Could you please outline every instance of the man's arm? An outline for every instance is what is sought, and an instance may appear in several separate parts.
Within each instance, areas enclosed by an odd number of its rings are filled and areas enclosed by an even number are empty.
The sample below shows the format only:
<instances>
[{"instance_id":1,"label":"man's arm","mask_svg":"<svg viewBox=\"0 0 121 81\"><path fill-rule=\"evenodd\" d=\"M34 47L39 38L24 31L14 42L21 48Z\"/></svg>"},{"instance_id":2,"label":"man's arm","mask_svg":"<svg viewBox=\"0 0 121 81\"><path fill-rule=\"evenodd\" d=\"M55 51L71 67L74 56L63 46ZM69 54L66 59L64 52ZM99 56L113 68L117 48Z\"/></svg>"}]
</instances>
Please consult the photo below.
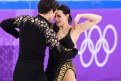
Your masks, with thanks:
<instances>
[{"instance_id":1,"label":"man's arm","mask_svg":"<svg viewBox=\"0 0 121 81\"><path fill-rule=\"evenodd\" d=\"M62 59L66 60L74 58L78 53L78 50L76 48L72 49L68 49L63 47L64 46L61 46L58 40L58 38L54 30L49 28L49 27L46 22L41 21L37 21L39 22L43 22L38 24L38 23L35 24L44 32L46 39L46 43L49 44L50 49L54 57L58 59Z\"/></svg>"},{"instance_id":2,"label":"man's arm","mask_svg":"<svg viewBox=\"0 0 121 81\"><path fill-rule=\"evenodd\" d=\"M18 16L18 17L6 19L1 22L0 25L1 28L8 33L12 35L16 38L20 37L19 36L19 32L15 29L18 28L23 24L25 19L27 19L28 16Z\"/></svg>"},{"instance_id":3,"label":"man's arm","mask_svg":"<svg viewBox=\"0 0 121 81\"><path fill-rule=\"evenodd\" d=\"M55 58L56 59L57 59L60 60L58 59L62 60L66 60L74 58L78 53L78 50L76 48L70 49L65 48L60 45L58 46L54 46L51 50L50 48L51 52Z\"/></svg>"}]
</instances>

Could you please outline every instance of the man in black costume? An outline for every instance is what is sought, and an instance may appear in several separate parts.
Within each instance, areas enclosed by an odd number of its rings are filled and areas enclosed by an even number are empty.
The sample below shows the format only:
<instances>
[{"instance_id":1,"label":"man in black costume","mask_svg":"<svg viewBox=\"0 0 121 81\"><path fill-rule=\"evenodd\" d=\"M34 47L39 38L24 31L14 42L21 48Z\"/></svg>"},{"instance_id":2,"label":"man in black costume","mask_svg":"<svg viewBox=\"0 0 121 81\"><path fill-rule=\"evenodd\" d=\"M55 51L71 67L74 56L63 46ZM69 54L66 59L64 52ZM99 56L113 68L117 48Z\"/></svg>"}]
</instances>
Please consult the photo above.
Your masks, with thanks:
<instances>
[{"instance_id":1,"label":"man in black costume","mask_svg":"<svg viewBox=\"0 0 121 81\"><path fill-rule=\"evenodd\" d=\"M53 31L54 30L49 28L50 24L50 22L53 18L57 7L59 6L57 2L54 0L41 0L38 5L38 13L40 13L36 16L32 16L24 15L13 18L11 18L3 20L0 24L0 26L3 30L12 35L16 38L20 37L19 38L19 55L15 68L13 76L13 81L47 81L47 79L45 75L44 68L44 62L45 50L47 46L49 46L53 53L53 56L58 59L65 59L65 60L74 58L77 54L77 49L67 49L60 45L60 44L57 38L56 33ZM19 28L19 31L16 30L16 28Z\"/></svg>"}]
</instances>

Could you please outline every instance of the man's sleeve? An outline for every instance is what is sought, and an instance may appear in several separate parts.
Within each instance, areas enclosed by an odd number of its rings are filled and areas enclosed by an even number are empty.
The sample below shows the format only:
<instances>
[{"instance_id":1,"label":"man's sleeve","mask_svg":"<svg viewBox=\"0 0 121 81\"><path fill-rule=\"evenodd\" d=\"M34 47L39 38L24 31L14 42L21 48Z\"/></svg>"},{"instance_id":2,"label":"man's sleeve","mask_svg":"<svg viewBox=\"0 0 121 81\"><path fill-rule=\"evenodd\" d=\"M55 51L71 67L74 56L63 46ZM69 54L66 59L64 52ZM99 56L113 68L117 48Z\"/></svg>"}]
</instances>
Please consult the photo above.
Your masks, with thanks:
<instances>
[{"instance_id":1,"label":"man's sleeve","mask_svg":"<svg viewBox=\"0 0 121 81\"><path fill-rule=\"evenodd\" d=\"M16 38L20 37L19 36L19 32L15 29L18 28L24 23L24 22L27 18L29 16L19 16L14 18L10 18L3 20L0 24L0 26L3 30L12 35Z\"/></svg>"},{"instance_id":2,"label":"man's sleeve","mask_svg":"<svg viewBox=\"0 0 121 81\"><path fill-rule=\"evenodd\" d=\"M62 59L66 60L74 58L78 53L78 50L76 48L72 49L68 49L64 47L61 45L60 44L58 40L58 38L56 34L53 29L50 29L46 22L41 21L37 21L41 23L36 23L37 25L40 29L41 30L44 32L46 40L46 42L49 46L50 50L54 53L52 53L55 58Z\"/></svg>"}]
</instances>

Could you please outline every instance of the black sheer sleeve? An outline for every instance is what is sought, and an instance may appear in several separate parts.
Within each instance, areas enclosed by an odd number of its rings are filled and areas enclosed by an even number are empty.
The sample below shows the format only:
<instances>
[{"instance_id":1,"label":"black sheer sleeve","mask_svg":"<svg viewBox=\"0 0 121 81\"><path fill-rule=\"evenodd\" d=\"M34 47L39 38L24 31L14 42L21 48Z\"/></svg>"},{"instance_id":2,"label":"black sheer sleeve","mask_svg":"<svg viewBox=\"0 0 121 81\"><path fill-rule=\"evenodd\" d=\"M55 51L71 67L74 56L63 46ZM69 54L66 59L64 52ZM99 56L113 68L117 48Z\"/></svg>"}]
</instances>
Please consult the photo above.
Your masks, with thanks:
<instances>
[{"instance_id":1,"label":"black sheer sleeve","mask_svg":"<svg viewBox=\"0 0 121 81\"><path fill-rule=\"evenodd\" d=\"M38 22L37 22L36 23L37 26L44 32L46 39L46 43L49 45L50 49L53 53L52 53L55 58L69 60L67 59L72 59L73 58L78 54L78 50L76 48L72 49L68 49L62 46L61 46L59 42L56 34L54 30L49 28L49 27L46 22L40 21L38 19L35 19L36 21L38 20Z\"/></svg>"}]
</instances>

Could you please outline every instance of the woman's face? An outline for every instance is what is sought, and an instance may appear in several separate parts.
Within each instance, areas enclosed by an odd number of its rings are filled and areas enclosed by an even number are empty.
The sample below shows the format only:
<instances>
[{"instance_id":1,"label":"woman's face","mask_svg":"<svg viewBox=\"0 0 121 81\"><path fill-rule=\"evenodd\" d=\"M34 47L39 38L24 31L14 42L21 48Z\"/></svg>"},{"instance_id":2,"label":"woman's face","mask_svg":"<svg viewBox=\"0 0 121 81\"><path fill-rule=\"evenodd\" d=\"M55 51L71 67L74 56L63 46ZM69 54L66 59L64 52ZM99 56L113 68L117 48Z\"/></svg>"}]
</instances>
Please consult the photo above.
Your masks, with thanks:
<instances>
[{"instance_id":1,"label":"woman's face","mask_svg":"<svg viewBox=\"0 0 121 81\"><path fill-rule=\"evenodd\" d=\"M55 21L57 26L62 26L66 23L68 23L68 15L65 15L61 10L57 10L56 14L55 15Z\"/></svg>"}]
</instances>

